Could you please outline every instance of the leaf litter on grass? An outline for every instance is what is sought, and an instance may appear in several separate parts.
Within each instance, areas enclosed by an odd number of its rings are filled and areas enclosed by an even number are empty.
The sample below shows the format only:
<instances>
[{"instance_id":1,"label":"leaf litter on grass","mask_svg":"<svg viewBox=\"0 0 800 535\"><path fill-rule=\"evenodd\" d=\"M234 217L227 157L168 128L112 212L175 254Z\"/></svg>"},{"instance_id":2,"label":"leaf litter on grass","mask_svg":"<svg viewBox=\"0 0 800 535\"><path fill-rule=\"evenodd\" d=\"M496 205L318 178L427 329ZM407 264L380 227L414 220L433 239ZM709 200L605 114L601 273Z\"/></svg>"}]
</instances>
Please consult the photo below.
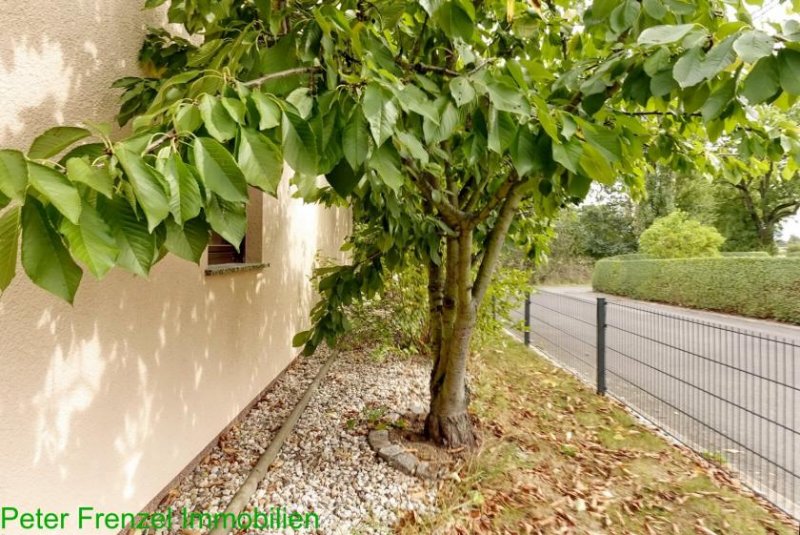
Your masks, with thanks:
<instances>
[{"instance_id":1,"label":"leaf litter on grass","mask_svg":"<svg viewBox=\"0 0 800 535\"><path fill-rule=\"evenodd\" d=\"M674 445L636 421L619 402L598 396L566 371L557 368L518 343L504 338L495 340L492 349L480 351L473 360L471 371L474 396L472 405L482 439L480 446L466 457L457 477L440 482L438 514L430 516L407 515L395 527L396 533L487 534L702 534L764 534L793 535L799 531L796 523L742 487L728 471L683 447Z\"/></svg>"}]
</instances>

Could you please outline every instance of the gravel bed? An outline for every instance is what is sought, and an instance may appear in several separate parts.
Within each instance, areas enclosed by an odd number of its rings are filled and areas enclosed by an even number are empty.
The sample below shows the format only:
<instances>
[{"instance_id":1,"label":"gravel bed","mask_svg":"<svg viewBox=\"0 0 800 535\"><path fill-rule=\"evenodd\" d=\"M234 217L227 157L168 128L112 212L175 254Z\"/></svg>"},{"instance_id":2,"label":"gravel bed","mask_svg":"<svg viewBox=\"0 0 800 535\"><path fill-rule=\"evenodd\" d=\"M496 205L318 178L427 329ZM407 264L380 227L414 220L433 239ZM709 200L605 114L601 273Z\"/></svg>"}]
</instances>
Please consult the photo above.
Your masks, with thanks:
<instances>
[{"instance_id":1,"label":"gravel bed","mask_svg":"<svg viewBox=\"0 0 800 535\"><path fill-rule=\"evenodd\" d=\"M320 523L318 534L390 533L390 526L409 510L423 514L434 509L436 484L402 474L379 460L367 443L366 432L379 421L395 420L399 414L418 411L427 404L429 368L423 358L389 357L380 362L359 352L348 352L340 355L311 401L247 508L268 511L278 506L283 510L318 514ZM178 512L183 508L211 513L222 511L313 379L328 352L320 350L315 357L298 359L242 421L221 439L219 445L167 496L160 509L171 507L176 511L175 525L179 525ZM276 531L248 530L240 533L256 534L281 533ZM199 535L201 531L177 530L178 534Z\"/></svg>"}]
</instances>

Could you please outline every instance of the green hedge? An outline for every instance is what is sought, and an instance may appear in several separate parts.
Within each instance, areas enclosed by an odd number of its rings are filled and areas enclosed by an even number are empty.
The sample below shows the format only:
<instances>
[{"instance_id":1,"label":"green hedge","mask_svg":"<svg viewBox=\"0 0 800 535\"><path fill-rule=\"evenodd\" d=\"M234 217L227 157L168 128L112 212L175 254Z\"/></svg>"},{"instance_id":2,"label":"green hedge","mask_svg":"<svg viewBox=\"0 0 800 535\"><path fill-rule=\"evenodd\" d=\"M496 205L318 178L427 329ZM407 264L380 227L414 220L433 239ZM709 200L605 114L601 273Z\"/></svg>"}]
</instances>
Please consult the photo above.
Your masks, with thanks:
<instances>
[{"instance_id":1,"label":"green hedge","mask_svg":"<svg viewBox=\"0 0 800 535\"><path fill-rule=\"evenodd\" d=\"M721 253L723 257L769 257L771 256L768 252L764 251L751 251L747 252L725 252Z\"/></svg>"},{"instance_id":2,"label":"green hedge","mask_svg":"<svg viewBox=\"0 0 800 535\"><path fill-rule=\"evenodd\" d=\"M597 262L593 276L593 287L597 291L644 300L668 303L687 307L712 310L760 318L765 318L800 324L800 258L724 257L705 258L632 260L605 259Z\"/></svg>"},{"instance_id":3,"label":"green hedge","mask_svg":"<svg viewBox=\"0 0 800 535\"><path fill-rule=\"evenodd\" d=\"M610 257L616 260L624 261L639 260L648 259L652 258L648 255L643 253L629 253L621 255Z\"/></svg>"}]
</instances>

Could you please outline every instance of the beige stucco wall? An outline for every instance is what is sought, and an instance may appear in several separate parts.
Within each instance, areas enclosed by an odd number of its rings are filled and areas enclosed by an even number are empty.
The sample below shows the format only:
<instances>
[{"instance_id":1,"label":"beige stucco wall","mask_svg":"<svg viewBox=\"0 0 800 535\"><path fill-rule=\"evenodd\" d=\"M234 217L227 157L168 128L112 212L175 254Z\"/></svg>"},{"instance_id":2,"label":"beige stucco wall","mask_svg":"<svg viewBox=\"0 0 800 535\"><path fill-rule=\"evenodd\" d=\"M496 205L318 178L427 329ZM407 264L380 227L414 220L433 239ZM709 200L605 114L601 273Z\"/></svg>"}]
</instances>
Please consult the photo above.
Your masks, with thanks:
<instances>
[{"instance_id":1,"label":"beige stucco wall","mask_svg":"<svg viewBox=\"0 0 800 535\"><path fill-rule=\"evenodd\" d=\"M341 238L349 231L349 214L292 201L285 180L279 200L264 197L262 222L263 260L271 265L262 271L206 277L201 268L170 256L156 267L147 281L118 270L99 283L86 273L73 308L50 296L19 276L0 300L0 505L69 512L84 504L108 511L137 511L146 504L292 360L291 336L305 326L314 299L309 276L317 254L336 255ZM135 58L147 23L159 23L159 14L141 12L142 0L51 0L47 2L0 0L0 147L27 147L35 135L55 123L71 123L86 119L109 122L115 113L118 94L108 88L113 79L137 73Z\"/></svg>"}]
</instances>

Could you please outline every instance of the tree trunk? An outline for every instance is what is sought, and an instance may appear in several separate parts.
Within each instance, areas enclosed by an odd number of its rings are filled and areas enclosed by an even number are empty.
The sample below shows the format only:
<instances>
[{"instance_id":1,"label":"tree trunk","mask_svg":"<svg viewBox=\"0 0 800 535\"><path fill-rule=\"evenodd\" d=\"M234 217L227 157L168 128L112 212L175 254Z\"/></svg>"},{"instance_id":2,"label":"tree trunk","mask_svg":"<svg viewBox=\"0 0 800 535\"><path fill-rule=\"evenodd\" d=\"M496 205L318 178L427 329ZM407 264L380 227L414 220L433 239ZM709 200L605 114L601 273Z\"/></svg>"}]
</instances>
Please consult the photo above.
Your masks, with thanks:
<instances>
[{"instance_id":1,"label":"tree trunk","mask_svg":"<svg viewBox=\"0 0 800 535\"><path fill-rule=\"evenodd\" d=\"M425 427L427 436L435 442L449 447L474 446L476 441L468 411L469 399L466 371L471 339L476 319L476 307L471 297L472 231L466 230L457 238L449 238L444 304L445 314L442 342L434 361L434 367L431 379L431 404Z\"/></svg>"},{"instance_id":2,"label":"tree trunk","mask_svg":"<svg viewBox=\"0 0 800 535\"><path fill-rule=\"evenodd\" d=\"M469 401L469 390L467 380L467 365L472 337L476 324L478 310L497 265L501 250L521 197L521 192L516 185L510 189L500 209L493 228L484 245L476 276L473 281L473 225L463 221L456 236L447 236L444 260L444 275L430 263L428 271L430 308L432 315L429 325L440 332L431 332L433 363L430 383L431 405L425 425L426 435L436 443L450 447L473 447L476 443L476 438L468 411ZM441 308L437 305L441 294Z\"/></svg>"},{"instance_id":3,"label":"tree trunk","mask_svg":"<svg viewBox=\"0 0 800 535\"><path fill-rule=\"evenodd\" d=\"M766 223L758 226L758 235L761 249L773 253L777 249L774 238L775 234L774 226Z\"/></svg>"}]
</instances>

